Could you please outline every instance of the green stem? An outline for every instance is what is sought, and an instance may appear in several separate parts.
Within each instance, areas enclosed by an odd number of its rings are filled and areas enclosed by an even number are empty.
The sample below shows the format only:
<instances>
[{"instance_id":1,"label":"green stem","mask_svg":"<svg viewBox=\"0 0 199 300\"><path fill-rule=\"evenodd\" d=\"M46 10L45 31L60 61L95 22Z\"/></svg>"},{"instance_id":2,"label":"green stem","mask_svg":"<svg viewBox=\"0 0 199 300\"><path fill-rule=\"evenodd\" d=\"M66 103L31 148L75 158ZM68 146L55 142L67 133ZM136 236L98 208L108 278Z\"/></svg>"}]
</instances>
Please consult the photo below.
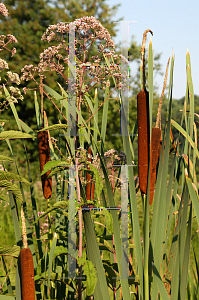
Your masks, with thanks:
<instances>
[{"instance_id":1,"label":"green stem","mask_svg":"<svg viewBox=\"0 0 199 300\"><path fill-rule=\"evenodd\" d=\"M144 214L144 230L143 235L144 239L144 298L145 300L149 300L149 280L148 267L149 241L149 203L148 198L145 194L143 197L144 199L144 209L145 207Z\"/></svg>"},{"instance_id":2,"label":"green stem","mask_svg":"<svg viewBox=\"0 0 199 300\"><path fill-rule=\"evenodd\" d=\"M49 211L48 215L49 229L49 234L53 233L52 232L51 225L51 216ZM49 198L48 200L47 198L47 209L50 208ZM50 243L49 241L50 245L49 243L50 248L48 249L51 249L52 242L50 238Z\"/></svg>"}]
</instances>

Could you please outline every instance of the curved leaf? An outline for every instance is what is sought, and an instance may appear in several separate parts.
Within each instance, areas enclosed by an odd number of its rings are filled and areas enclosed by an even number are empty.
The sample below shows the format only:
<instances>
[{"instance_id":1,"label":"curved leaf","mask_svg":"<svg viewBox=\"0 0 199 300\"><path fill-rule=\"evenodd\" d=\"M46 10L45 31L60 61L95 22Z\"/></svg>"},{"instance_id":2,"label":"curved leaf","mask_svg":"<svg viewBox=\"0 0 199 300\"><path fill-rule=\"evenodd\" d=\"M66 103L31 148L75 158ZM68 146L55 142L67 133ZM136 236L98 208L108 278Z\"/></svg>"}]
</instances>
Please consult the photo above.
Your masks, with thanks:
<instances>
[{"instance_id":1,"label":"curved leaf","mask_svg":"<svg viewBox=\"0 0 199 300\"><path fill-rule=\"evenodd\" d=\"M50 161L48 162L44 165L43 170L41 174L41 176L53 168L60 166L67 167L69 167L70 166L67 161ZM50 175L51 177L51 174Z\"/></svg>"},{"instance_id":2,"label":"curved leaf","mask_svg":"<svg viewBox=\"0 0 199 300\"><path fill-rule=\"evenodd\" d=\"M86 261L82 269L83 269L83 273L87 276L86 282L87 292L87 296L91 296L94 292L96 284L97 284L97 280L96 271L92 262L88 260L86 260Z\"/></svg>"},{"instance_id":3,"label":"curved leaf","mask_svg":"<svg viewBox=\"0 0 199 300\"><path fill-rule=\"evenodd\" d=\"M33 222L34 225L37 221L38 223L38 220L45 216L50 212L59 208L63 208L68 206L68 201L59 201L57 202L51 207L44 212L44 214L43 214L36 219L35 222Z\"/></svg>"},{"instance_id":4,"label":"curved leaf","mask_svg":"<svg viewBox=\"0 0 199 300\"><path fill-rule=\"evenodd\" d=\"M10 180L19 181L28 185L31 185L31 183L26 179L22 177L15 173L4 171L0 171L0 181L5 180Z\"/></svg>"},{"instance_id":5,"label":"curved leaf","mask_svg":"<svg viewBox=\"0 0 199 300\"><path fill-rule=\"evenodd\" d=\"M14 162L14 159L3 155L0 155L0 161L5 161Z\"/></svg>"},{"instance_id":6,"label":"curved leaf","mask_svg":"<svg viewBox=\"0 0 199 300\"><path fill-rule=\"evenodd\" d=\"M21 132L22 131L8 130L10 131L5 131L0 133L0 140L11 139L17 139L26 138L30 138L34 139L35 137L29 134Z\"/></svg>"},{"instance_id":7,"label":"curved leaf","mask_svg":"<svg viewBox=\"0 0 199 300\"><path fill-rule=\"evenodd\" d=\"M188 139L189 142L193 148L197 156L199 157L199 152L195 144L191 138L185 130L177 123L173 120L171 118L171 125L173 125L184 137Z\"/></svg>"},{"instance_id":8,"label":"curved leaf","mask_svg":"<svg viewBox=\"0 0 199 300\"><path fill-rule=\"evenodd\" d=\"M11 182L6 180L2 180L1 182L0 180L0 187L4 188L8 191L9 191L13 194L15 195L16 199L17 200L21 202L23 202L23 198L21 192L19 188L16 184L12 184Z\"/></svg>"},{"instance_id":9,"label":"curved leaf","mask_svg":"<svg viewBox=\"0 0 199 300\"><path fill-rule=\"evenodd\" d=\"M38 132L49 130L51 130L63 128L68 128L68 124L55 124L50 126L49 126L37 131Z\"/></svg>"},{"instance_id":10,"label":"curved leaf","mask_svg":"<svg viewBox=\"0 0 199 300\"><path fill-rule=\"evenodd\" d=\"M11 256L17 258L18 258L20 250L20 247L15 245L11 247L0 247L0 256Z\"/></svg>"}]
</instances>

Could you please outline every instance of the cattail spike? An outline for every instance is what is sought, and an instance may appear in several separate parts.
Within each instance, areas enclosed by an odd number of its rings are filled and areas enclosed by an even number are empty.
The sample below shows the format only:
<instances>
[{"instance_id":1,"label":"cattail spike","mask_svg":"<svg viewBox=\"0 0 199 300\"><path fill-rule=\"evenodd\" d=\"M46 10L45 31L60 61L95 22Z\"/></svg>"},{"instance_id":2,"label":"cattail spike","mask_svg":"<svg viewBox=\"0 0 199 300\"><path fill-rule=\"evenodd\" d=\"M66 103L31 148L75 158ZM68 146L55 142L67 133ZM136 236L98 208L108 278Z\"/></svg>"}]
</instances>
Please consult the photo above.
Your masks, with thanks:
<instances>
[{"instance_id":1,"label":"cattail spike","mask_svg":"<svg viewBox=\"0 0 199 300\"><path fill-rule=\"evenodd\" d=\"M149 95L148 91L146 91L142 90L137 96L137 111L138 133L138 154L139 176L139 183L140 189L142 194L146 194L147 192L148 170L149 154L149 100Z\"/></svg>"},{"instance_id":2,"label":"cattail spike","mask_svg":"<svg viewBox=\"0 0 199 300\"><path fill-rule=\"evenodd\" d=\"M39 155L40 165L40 169L42 173L43 169L43 168L45 164L49 161L50 161L50 155L48 139L48 131L39 131L37 135L38 143ZM46 179L50 173L50 171L49 171L41 176L42 180L43 196L47 199L51 198L52 194L52 178ZM43 129L43 128L44 127L40 128Z\"/></svg>"},{"instance_id":3,"label":"cattail spike","mask_svg":"<svg viewBox=\"0 0 199 300\"><path fill-rule=\"evenodd\" d=\"M35 300L35 289L34 274L34 270L33 259L31 251L29 248L22 248L20 252L20 258L21 278L21 288L22 300Z\"/></svg>"},{"instance_id":4,"label":"cattail spike","mask_svg":"<svg viewBox=\"0 0 199 300\"><path fill-rule=\"evenodd\" d=\"M27 239L26 230L25 218L23 210L23 205L21 205L21 209L22 229L22 234L23 244L24 248L20 250L20 263L21 283L21 288L22 300L35 300L35 291L34 272L34 268L33 259L31 251L28 247Z\"/></svg>"}]
</instances>

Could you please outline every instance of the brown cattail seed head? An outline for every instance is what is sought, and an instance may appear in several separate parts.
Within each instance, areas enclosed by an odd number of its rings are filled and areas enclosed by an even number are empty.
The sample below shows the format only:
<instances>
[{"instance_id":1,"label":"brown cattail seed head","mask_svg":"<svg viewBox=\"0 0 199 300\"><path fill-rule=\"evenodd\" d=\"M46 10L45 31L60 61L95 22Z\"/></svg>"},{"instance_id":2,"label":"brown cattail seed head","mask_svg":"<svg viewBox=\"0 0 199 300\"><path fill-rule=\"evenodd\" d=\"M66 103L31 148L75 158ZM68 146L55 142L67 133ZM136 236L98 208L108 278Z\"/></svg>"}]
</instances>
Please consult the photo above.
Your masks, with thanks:
<instances>
[{"instance_id":1,"label":"brown cattail seed head","mask_svg":"<svg viewBox=\"0 0 199 300\"><path fill-rule=\"evenodd\" d=\"M149 158L149 126L149 95L148 91L142 90L137 96L137 111L138 133L138 154L139 176L139 184L142 195L147 193L148 164Z\"/></svg>"},{"instance_id":2,"label":"brown cattail seed head","mask_svg":"<svg viewBox=\"0 0 199 300\"><path fill-rule=\"evenodd\" d=\"M152 128L152 136L151 147L150 166L150 195L149 204L151 205L153 201L154 192L156 177L156 169L158 161L159 151L160 146L161 130L158 128Z\"/></svg>"},{"instance_id":3,"label":"brown cattail seed head","mask_svg":"<svg viewBox=\"0 0 199 300\"><path fill-rule=\"evenodd\" d=\"M31 251L29 248L25 248L20 250L20 256L21 276L21 280L22 296L22 300L35 300L35 289L34 274L34 270L33 259Z\"/></svg>"},{"instance_id":4,"label":"brown cattail seed head","mask_svg":"<svg viewBox=\"0 0 199 300\"><path fill-rule=\"evenodd\" d=\"M42 132L38 132L37 136L38 142L39 155L40 165L40 169L42 173L43 169L43 168L45 164L49 161L50 161L50 155L48 139L48 131L40 131ZM47 177L50 173L50 171L48 171L48 172L42 175L42 182L43 194L46 199L49 199L52 195L52 178L46 179ZM42 130L42 127L41 128Z\"/></svg>"}]
</instances>

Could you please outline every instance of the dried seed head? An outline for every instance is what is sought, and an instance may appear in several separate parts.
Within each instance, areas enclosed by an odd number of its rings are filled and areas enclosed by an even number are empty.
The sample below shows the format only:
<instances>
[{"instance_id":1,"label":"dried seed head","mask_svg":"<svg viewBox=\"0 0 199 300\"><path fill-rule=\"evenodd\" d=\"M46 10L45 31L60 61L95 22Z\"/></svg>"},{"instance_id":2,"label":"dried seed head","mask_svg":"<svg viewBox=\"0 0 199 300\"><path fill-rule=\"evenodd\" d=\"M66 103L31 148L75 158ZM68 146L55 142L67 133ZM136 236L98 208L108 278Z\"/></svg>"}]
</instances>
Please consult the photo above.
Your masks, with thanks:
<instances>
[{"instance_id":1,"label":"dried seed head","mask_svg":"<svg viewBox=\"0 0 199 300\"><path fill-rule=\"evenodd\" d=\"M29 248L25 248L20 250L20 257L21 277L21 287L22 299L24 300L26 299L31 300L35 300L35 289L34 274L34 270L33 259L31 251Z\"/></svg>"},{"instance_id":2,"label":"dried seed head","mask_svg":"<svg viewBox=\"0 0 199 300\"><path fill-rule=\"evenodd\" d=\"M138 133L138 154L139 176L139 184L142 195L147 193L147 184L148 172L149 150L149 93L146 91L142 90L137 96L137 111Z\"/></svg>"},{"instance_id":3,"label":"dried seed head","mask_svg":"<svg viewBox=\"0 0 199 300\"><path fill-rule=\"evenodd\" d=\"M40 165L40 169L42 173L43 169L43 168L45 164L49 161L50 161L50 155L48 139L48 131L39 131L37 135L38 143L39 155ZM47 199L51 198L52 194L52 178L46 179L50 173L50 171L48 171L48 172L42 175L42 185L44 197Z\"/></svg>"}]
</instances>

